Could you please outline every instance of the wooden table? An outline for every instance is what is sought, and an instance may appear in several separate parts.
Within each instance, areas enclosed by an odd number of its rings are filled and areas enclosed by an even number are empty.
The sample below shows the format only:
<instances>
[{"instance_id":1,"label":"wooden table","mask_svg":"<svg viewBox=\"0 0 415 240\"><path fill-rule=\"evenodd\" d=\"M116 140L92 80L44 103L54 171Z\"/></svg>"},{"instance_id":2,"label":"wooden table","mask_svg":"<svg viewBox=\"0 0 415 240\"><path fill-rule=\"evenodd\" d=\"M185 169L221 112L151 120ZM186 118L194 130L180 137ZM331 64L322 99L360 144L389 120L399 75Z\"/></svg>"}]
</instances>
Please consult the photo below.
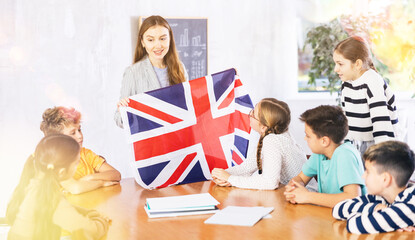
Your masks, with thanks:
<instances>
[{"instance_id":1,"label":"wooden table","mask_svg":"<svg viewBox=\"0 0 415 240\"><path fill-rule=\"evenodd\" d=\"M88 208L94 208L111 218L112 222L106 239L113 240L146 239L204 239L233 240L248 239L252 240L261 239L282 239L286 240L295 239L301 240L342 239L356 239L360 240L367 239L385 240L398 239L415 239L415 233L393 233L366 235L355 235L346 232L346 222L336 220L332 218L330 208L308 205L293 205L286 202L283 195L283 188L273 191L240 189L231 187L220 187L209 181L181 185L154 190L146 190L136 184L134 178L122 179L120 185L103 188L88 193L70 196L69 200L74 204ZM182 195L200 193L208 192L221 203L218 207L222 209L227 206L255 206L274 207L272 218L261 220L252 227L243 227L237 226L204 224L204 222L211 214L207 215L185 216L153 219L149 219L143 208L146 198Z\"/></svg>"}]
</instances>

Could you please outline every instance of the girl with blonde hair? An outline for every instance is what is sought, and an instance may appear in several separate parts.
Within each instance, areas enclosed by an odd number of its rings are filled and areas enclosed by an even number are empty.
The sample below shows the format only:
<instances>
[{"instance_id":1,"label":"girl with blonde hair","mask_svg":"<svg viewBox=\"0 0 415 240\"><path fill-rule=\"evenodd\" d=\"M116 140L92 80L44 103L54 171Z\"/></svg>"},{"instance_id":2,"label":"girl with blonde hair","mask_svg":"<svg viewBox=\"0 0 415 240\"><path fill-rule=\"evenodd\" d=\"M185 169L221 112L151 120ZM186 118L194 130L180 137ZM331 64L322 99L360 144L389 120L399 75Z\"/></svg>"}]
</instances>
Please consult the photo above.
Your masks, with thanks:
<instances>
[{"instance_id":1,"label":"girl with blonde hair","mask_svg":"<svg viewBox=\"0 0 415 240\"><path fill-rule=\"evenodd\" d=\"M233 186L241 188L260 189L274 189L278 188L279 184L287 184L291 178L297 175L301 170L302 165L306 160L306 156L288 132L288 128L291 120L290 109L286 103L273 98L263 98L250 113L250 124L251 128L259 133L260 137L257 148L256 154L248 157L242 164L226 169L227 170L216 168L212 170L212 175L214 182L221 186Z\"/></svg>"}]
</instances>

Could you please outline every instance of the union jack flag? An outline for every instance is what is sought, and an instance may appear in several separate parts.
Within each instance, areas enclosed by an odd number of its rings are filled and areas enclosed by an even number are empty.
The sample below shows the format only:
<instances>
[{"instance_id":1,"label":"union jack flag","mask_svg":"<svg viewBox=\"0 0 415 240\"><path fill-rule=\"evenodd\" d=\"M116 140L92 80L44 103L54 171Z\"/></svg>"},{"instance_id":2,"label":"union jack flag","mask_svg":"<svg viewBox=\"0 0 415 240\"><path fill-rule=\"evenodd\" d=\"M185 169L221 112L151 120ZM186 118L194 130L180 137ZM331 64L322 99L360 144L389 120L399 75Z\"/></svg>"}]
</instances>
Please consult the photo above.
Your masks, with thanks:
<instances>
[{"instance_id":1,"label":"union jack flag","mask_svg":"<svg viewBox=\"0 0 415 240\"><path fill-rule=\"evenodd\" d=\"M127 132L128 140L133 145L134 159L133 165L136 182L143 187L149 189L166 187L171 185L210 180L212 168L227 168L243 162L246 158L248 148L250 128L249 121L249 112L253 107L250 97L244 90L240 79L236 78L234 69L228 70L179 84L147 92L130 97L129 106L121 109L124 127Z\"/></svg>"}]
</instances>

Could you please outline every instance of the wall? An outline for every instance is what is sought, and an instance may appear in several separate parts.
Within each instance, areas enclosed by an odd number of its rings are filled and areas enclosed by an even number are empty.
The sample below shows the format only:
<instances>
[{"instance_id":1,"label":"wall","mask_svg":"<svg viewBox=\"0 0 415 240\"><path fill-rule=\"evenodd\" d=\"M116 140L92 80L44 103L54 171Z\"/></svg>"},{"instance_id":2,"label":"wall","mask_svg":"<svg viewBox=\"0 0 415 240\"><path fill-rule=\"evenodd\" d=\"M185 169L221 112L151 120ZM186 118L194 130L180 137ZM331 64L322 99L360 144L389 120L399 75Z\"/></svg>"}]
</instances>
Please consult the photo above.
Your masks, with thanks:
<instances>
[{"instance_id":1,"label":"wall","mask_svg":"<svg viewBox=\"0 0 415 240\"><path fill-rule=\"evenodd\" d=\"M134 20L139 16L146 16L156 14L168 17L208 17L209 74L233 67L237 68L242 79L251 90L254 102L265 96L282 96L290 78L294 82L288 70L295 70L296 58L289 53L295 51L295 32L290 30L290 23L295 16L294 7L289 4L270 0L257 2L247 0L241 1L198 1L184 0L170 1L130 0L117 2L108 0L74 1L40 0L35 2L27 0L1 0L0 20L0 106L3 111L0 117L0 177L2 197L0 207L3 211L9 195L17 182L25 159L31 154L42 135L39 128L42 113L46 108L58 105L73 106L82 112L83 118L84 145L107 158L109 163L121 171L124 178L132 176L128 166L131 154L129 146L125 144L123 132L114 125L113 116L118 98L123 71L131 63L133 47L131 32L135 32L131 27Z\"/></svg>"},{"instance_id":2,"label":"wall","mask_svg":"<svg viewBox=\"0 0 415 240\"><path fill-rule=\"evenodd\" d=\"M293 118L290 131L300 144L307 150L303 137L303 125L297 120L299 115L307 109L323 103L334 104L334 100L329 97L306 97L296 94L296 73L297 53L295 23L296 12L294 4L289 1L262 0L258 1L244 0L128 0L122 1L100 0L80 1L36 0L1 0L0 15L0 107L3 111L0 116L0 189L2 198L0 200L0 217L4 214L5 207L9 197L18 180L24 161L34 150L36 144L42 137L39 127L42 113L46 108L59 105L73 106L82 112L83 118L84 145L107 158L109 163L121 171L123 177L132 177L129 166L131 152L129 146L125 144L123 132L114 125L113 116L118 98L123 71L131 63L133 47L131 32L136 32L132 27L138 16L161 15L167 17L208 17L208 73L214 73L232 67L236 67L242 79L250 91L254 103L264 97L275 97L287 101L292 108ZM413 101L408 101L408 106L413 107Z\"/></svg>"}]
</instances>

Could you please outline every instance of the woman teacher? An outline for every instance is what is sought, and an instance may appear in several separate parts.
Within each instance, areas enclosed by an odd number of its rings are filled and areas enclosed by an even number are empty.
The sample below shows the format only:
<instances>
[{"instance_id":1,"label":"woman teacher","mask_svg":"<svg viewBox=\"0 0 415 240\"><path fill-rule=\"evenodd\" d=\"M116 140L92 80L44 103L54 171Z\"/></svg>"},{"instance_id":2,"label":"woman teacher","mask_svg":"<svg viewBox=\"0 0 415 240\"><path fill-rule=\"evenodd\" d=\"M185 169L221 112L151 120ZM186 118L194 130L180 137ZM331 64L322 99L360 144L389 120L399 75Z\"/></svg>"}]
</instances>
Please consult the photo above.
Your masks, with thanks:
<instances>
[{"instance_id":1,"label":"woman teacher","mask_svg":"<svg viewBox=\"0 0 415 240\"><path fill-rule=\"evenodd\" d=\"M139 30L137 43L135 52L134 63L125 70L123 77L120 94L120 100L117 105L117 110L114 117L117 125L122 128L122 121L119 110L119 106L128 106L130 96L160 88L180 83L188 80L188 75L183 64L180 60L177 52L173 35L171 28L166 20L160 16L153 15L144 20Z\"/></svg>"}]
</instances>

